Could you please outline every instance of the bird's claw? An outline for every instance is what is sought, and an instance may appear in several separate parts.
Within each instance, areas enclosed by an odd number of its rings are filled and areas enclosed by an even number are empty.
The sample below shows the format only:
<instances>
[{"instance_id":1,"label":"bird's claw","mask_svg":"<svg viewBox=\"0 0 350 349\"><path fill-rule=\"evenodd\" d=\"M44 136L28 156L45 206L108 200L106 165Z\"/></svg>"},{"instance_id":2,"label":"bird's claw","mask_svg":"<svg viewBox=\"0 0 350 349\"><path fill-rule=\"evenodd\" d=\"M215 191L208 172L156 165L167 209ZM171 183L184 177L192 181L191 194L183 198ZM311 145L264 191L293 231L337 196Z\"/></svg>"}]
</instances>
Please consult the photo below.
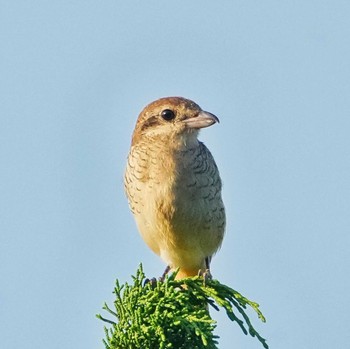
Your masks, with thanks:
<instances>
[{"instance_id":1,"label":"bird's claw","mask_svg":"<svg viewBox=\"0 0 350 349\"><path fill-rule=\"evenodd\" d=\"M155 288L157 283L157 279L154 277L150 279L146 278L144 281L143 285L144 287L149 284L150 284L151 288L153 289Z\"/></svg>"},{"instance_id":2,"label":"bird's claw","mask_svg":"<svg viewBox=\"0 0 350 349\"><path fill-rule=\"evenodd\" d=\"M206 269L204 272L201 268L198 272L198 276L202 277L203 279L203 283L205 286L208 280L212 280L212 275L209 269Z\"/></svg>"}]
</instances>

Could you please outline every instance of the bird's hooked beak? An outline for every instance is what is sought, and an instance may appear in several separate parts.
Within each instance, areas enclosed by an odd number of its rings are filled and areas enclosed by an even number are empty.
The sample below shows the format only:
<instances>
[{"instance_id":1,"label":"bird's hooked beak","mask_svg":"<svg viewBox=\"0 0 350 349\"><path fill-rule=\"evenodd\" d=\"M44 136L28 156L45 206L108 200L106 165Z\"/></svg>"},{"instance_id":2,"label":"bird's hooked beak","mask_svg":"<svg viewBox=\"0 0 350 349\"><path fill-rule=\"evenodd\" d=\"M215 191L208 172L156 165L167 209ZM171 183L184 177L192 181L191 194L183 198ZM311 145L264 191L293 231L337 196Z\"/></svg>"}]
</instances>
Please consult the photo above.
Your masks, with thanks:
<instances>
[{"instance_id":1,"label":"bird's hooked beak","mask_svg":"<svg viewBox=\"0 0 350 349\"><path fill-rule=\"evenodd\" d=\"M215 123L219 123L219 119L213 114L209 112L204 111L200 111L197 116L187 119L183 120L187 127L197 129L208 127L214 124Z\"/></svg>"}]
</instances>

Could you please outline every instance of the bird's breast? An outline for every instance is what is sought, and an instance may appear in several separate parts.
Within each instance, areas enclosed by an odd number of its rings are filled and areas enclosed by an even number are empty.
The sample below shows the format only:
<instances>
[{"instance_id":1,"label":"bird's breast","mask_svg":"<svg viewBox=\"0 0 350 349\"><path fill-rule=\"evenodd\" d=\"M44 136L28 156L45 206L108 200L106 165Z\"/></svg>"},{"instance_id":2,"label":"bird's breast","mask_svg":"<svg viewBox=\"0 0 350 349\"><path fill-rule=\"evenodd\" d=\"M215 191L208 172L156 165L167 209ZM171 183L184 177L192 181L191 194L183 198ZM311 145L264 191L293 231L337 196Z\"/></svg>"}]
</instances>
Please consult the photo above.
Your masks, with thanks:
<instances>
[{"instance_id":1,"label":"bird's breast","mask_svg":"<svg viewBox=\"0 0 350 349\"><path fill-rule=\"evenodd\" d=\"M161 254L162 244L180 249L188 250L196 248L203 248L203 254L211 255L217 249L221 242L225 223L224 210L221 198L221 182L216 165L210 153L204 145L179 151L159 148L156 144L152 147L140 145L131 149L129 156L125 179L125 186L130 206L135 216L137 224L142 236L147 243L156 253Z\"/></svg>"}]
</instances>

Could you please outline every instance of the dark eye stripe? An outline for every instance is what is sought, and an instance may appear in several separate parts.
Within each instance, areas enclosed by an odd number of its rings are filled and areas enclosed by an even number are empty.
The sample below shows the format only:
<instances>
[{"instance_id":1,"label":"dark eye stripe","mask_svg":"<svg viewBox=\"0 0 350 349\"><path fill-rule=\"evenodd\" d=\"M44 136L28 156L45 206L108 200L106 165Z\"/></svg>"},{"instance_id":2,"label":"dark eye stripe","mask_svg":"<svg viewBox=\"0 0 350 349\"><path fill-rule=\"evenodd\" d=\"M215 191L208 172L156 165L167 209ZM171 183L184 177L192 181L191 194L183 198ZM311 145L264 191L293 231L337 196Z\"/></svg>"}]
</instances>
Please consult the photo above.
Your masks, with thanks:
<instances>
[{"instance_id":1,"label":"dark eye stripe","mask_svg":"<svg viewBox=\"0 0 350 349\"><path fill-rule=\"evenodd\" d=\"M152 127L156 125L159 125L160 123L157 117L155 116L153 116L149 118L142 124L141 130L144 130L150 127Z\"/></svg>"}]
</instances>

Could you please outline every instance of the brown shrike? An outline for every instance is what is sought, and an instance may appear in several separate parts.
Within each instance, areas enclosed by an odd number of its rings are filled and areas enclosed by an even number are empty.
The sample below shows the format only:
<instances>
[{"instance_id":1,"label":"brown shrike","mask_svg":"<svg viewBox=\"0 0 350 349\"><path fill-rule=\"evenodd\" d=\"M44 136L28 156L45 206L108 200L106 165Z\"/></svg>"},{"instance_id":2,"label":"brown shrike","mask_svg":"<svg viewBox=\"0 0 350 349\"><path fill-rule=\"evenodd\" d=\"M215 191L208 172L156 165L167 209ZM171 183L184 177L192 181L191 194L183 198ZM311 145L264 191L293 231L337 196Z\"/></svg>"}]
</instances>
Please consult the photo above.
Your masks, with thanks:
<instances>
[{"instance_id":1,"label":"brown shrike","mask_svg":"<svg viewBox=\"0 0 350 349\"><path fill-rule=\"evenodd\" d=\"M177 278L192 276L208 271L211 257L219 248L223 239L226 219L221 193L222 184L214 158L206 146L196 138L200 129L210 126L219 121L215 115L204 111L193 101L180 97L167 97L154 101L144 108L138 118L133 134L125 176L125 188L131 210L135 218L140 234L148 246L168 264L167 270L180 268Z\"/></svg>"}]
</instances>

